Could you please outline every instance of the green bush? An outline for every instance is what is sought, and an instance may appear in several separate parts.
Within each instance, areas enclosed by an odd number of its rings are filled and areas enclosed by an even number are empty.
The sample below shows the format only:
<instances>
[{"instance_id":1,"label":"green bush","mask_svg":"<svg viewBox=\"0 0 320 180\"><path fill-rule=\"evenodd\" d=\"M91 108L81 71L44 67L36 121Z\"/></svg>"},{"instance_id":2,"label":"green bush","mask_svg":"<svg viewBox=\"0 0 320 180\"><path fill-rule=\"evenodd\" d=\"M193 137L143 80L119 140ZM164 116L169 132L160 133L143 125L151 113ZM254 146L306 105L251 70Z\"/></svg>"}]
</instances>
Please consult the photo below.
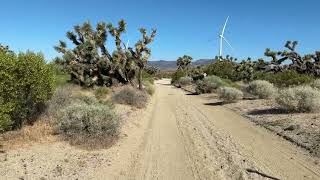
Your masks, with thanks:
<instances>
[{"instance_id":1,"label":"green bush","mask_svg":"<svg viewBox=\"0 0 320 180\"><path fill-rule=\"evenodd\" d=\"M228 60L219 61L217 60L212 64L205 66L203 71L207 74L210 75L214 75L225 79L229 79L233 81L234 81L238 80L238 76L236 70L237 65L235 62L227 61Z\"/></svg>"},{"instance_id":2,"label":"green bush","mask_svg":"<svg viewBox=\"0 0 320 180\"><path fill-rule=\"evenodd\" d=\"M185 77L187 74L187 72L181 69L179 69L175 72L174 72L171 78L171 84L175 84L181 77Z\"/></svg>"},{"instance_id":3,"label":"green bush","mask_svg":"<svg viewBox=\"0 0 320 180\"><path fill-rule=\"evenodd\" d=\"M105 98L107 94L111 93L110 92L110 89L107 87L100 87L96 88L94 93L96 98L101 99L101 98Z\"/></svg>"},{"instance_id":4,"label":"green bush","mask_svg":"<svg viewBox=\"0 0 320 180\"><path fill-rule=\"evenodd\" d=\"M154 84L155 75L149 73L145 71L143 71L142 76L144 82L148 81L149 82L152 84Z\"/></svg>"},{"instance_id":5,"label":"green bush","mask_svg":"<svg viewBox=\"0 0 320 180\"><path fill-rule=\"evenodd\" d=\"M31 123L44 108L44 103L52 97L54 90L54 74L50 67L46 63L42 54L37 54L27 51L29 52L19 54L0 52L0 97L4 103L0 103L1 113L5 118L6 123L1 122L0 124L10 124L10 127L1 127L1 129L8 129L21 127L22 123ZM7 107L6 109L2 109L3 107ZM0 121L4 121L2 118Z\"/></svg>"},{"instance_id":6,"label":"green bush","mask_svg":"<svg viewBox=\"0 0 320 180\"><path fill-rule=\"evenodd\" d=\"M138 108L142 108L146 106L148 98L147 94L144 92L133 88L127 87L125 87L125 88L118 92L119 93L114 94L112 98L114 102L121 104L125 104L133 106Z\"/></svg>"},{"instance_id":7,"label":"green bush","mask_svg":"<svg viewBox=\"0 0 320 180\"><path fill-rule=\"evenodd\" d=\"M276 102L283 108L291 111L304 112L318 112L320 108L320 91L316 90L309 86L296 86L298 87L289 88L281 90L280 91L278 97L276 98Z\"/></svg>"},{"instance_id":8,"label":"green bush","mask_svg":"<svg viewBox=\"0 0 320 180\"><path fill-rule=\"evenodd\" d=\"M235 88L231 87L221 87L220 89L219 87L218 95L219 93L219 98L223 100L223 101L227 103L236 102L239 100L240 100L243 98L243 94L242 91L239 90Z\"/></svg>"},{"instance_id":9,"label":"green bush","mask_svg":"<svg viewBox=\"0 0 320 180\"><path fill-rule=\"evenodd\" d=\"M286 87L295 86L313 83L314 77L306 74L301 74L293 70L287 70L285 71L274 74L272 73L259 72L255 73L254 78L254 79L259 80L265 80L270 82L278 87Z\"/></svg>"},{"instance_id":10,"label":"green bush","mask_svg":"<svg viewBox=\"0 0 320 180\"><path fill-rule=\"evenodd\" d=\"M79 144L91 142L95 142L97 140L108 141L108 138L114 137L118 136L120 127L119 118L115 113L111 107L101 103L96 103L90 104L78 102L72 104L62 111L62 116L59 123L57 127L59 133L63 135L68 139L74 144Z\"/></svg>"},{"instance_id":11,"label":"green bush","mask_svg":"<svg viewBox=\"0 0 320 180\"><path fill-rule=\"evenodd\" d=\"M202 80L198 80L196 83L196 90L197 94L207 93L211 93L216 91L218 88L226 86L229 87L235 86L236 88L236 85L229 80L225 80L213 75L206 77Z\"/></svg>"},{"instance_id":12,"label":"green bush","mask_svg":"<svg viewBox=\"0 0 320 180\"><path fill-rule=\"evenodd\" d=\"M263 80L257 80L250 82L246 88L246 91L251 94L261 99L266 99L274 97L277 91L275 87L270 82Z\"/></svg>"},{"instance_id":13,"label":"green bush","mask_svg":"<svg viewBox=\"0 0 320 180\"><path fill-rule=\"evenodd\" d=\"M180 79L176 82L181 86L184 86L192 84L193 79L190 77L183 77L179 78Z\"/></svg>"}]
</instances>

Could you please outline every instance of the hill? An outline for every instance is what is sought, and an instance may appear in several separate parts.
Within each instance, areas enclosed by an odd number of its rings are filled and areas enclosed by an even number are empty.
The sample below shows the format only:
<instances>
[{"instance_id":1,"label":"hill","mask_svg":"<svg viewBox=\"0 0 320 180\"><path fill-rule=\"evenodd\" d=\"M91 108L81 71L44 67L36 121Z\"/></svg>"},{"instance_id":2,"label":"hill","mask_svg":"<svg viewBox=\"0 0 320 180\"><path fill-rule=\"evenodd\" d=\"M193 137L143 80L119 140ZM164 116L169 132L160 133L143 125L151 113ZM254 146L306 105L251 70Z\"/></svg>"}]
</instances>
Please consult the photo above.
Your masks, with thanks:
<instances>
[{"instance_id":1,"label":"hill","mask_svg":"<svg viewBox=\"0 0 320 180\"><path fill-rule=\"evenodd\" d=\"M176 61L159 60L154 60L156 61L150 61L149 60L148 65L153 66L161 70L170 70L175 69L177 68L176 63ZM212 59L198 59L200 60L193 61L191 65L193 66L197 66L209 64L213 63L215 61Z\"/></svg>"}]
</instances>

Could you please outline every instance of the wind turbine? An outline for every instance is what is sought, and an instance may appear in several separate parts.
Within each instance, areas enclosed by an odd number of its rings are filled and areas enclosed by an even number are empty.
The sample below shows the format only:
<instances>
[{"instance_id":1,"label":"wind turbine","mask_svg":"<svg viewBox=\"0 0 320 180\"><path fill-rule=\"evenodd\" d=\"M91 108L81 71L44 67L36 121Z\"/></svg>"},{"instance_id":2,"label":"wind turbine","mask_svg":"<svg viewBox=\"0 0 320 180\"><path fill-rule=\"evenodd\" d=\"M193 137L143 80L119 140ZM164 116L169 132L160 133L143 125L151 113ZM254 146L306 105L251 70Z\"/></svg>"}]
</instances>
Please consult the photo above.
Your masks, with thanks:
<instances>
[{"instance_id":1,"label":"wind turbine","mask_svg":"<svg viewBox=\"0 0 320 180\"><path fill-rule=\"evenodd\" d=\"M225 41L231 48L232 50L233 48L231 45L224 36L225 29L229 18L229 16L228 16L224 24L221 34L219 35L220 39L220 45L219 54L219 58L221 58L223 53L223 41Z\"/></svg>"}]
</instances>

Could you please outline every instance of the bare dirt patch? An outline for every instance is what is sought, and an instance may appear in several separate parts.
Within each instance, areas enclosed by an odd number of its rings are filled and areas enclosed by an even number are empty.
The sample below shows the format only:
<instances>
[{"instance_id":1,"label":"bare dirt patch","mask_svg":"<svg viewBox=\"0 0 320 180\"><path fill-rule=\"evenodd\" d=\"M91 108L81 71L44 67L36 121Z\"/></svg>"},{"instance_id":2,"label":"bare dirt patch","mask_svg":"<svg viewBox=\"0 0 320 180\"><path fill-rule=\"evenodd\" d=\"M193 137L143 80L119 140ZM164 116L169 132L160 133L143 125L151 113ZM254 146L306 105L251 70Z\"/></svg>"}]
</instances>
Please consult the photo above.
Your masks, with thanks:
<instances>
[{"instance_id":1,"label":"bare dirt patch","mask_svg":"<svg viewBox=\"0 0 320 180\"><path fill-rule=\"evenodd\" d=\"M217 106L223 106L236 112L240 114L250 120L256 124L261 126L273 132L287 140L307 150L316 157L320 158L320 113L301 113L289 112L282 109L278 106L274 100L257 99L251 98L248 96L239 102L227 104L222 103L219 99L217 94L202 94L201 97L212 101L206 105ZM186 91L191 95L195 93L195 85L190 85L181 88Z\"/></svg>"},{"instance_id":2,"label":"bare dirt patch","mask_svg":"<svg viewBox=\"0 0 320 180\"><path fill-rule=\"evenodd\" d=\"M236 103L228 104L223 105L247 117L251 120L257 124L262 126L274 132L288 140L308 150L317 157L320 157L320 113L291 113L279 108L273 100L244 100Z\"/></svg>"}]
</instances>

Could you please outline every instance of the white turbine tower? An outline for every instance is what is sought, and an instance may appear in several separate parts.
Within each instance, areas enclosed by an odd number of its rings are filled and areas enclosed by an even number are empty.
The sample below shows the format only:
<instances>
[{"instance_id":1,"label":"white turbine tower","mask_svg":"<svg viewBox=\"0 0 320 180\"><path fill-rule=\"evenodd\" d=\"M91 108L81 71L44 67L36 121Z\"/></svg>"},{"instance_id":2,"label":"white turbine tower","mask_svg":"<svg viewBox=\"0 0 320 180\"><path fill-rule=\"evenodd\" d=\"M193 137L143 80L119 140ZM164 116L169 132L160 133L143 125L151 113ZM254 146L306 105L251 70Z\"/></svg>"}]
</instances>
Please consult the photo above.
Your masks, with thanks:
<instances>
[{"instance_id":1,"label":"white turbine tower","mask_svg":"<svg viewBox=\"0 0 320 180\"><path fill-rule=\"evenodd\" d=\"M223 41L224 41L233 49L231 45L224 36L225 29L229 18L229 16L228 16L224 24L221 34L219 35L220 39L220 45L219 54L219 58L222 57L223 53Z\"/></svg>"}]
</instances>

